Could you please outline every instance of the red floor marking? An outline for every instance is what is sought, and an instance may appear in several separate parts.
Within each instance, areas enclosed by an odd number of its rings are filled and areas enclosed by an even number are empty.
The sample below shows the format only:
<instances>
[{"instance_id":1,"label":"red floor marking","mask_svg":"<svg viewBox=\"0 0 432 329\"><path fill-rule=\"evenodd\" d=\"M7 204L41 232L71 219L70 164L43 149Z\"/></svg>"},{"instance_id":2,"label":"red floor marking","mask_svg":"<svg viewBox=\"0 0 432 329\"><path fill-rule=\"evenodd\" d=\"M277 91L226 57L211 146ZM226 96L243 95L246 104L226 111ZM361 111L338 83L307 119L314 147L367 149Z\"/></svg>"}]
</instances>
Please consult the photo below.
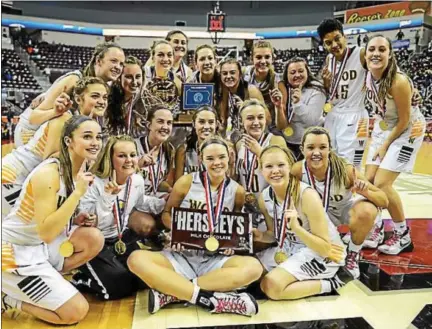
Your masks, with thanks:
<instances>
[{"instance_id":1,"label":"red floor marking","mask_svg":"<svg viewBox=\"0 0 432 329\"><path fill-rule=\"evenodd\" d=\"M390 275L401 274L432 273L432 219L411 219L407 221L411 231L411 235L414 245L414 251L399 254L395 256L382 254L378 250L370 249L364 249L362 252L362 258L367 261L378 264L380 268ZM391 220L385 220L385 228L386 232L391 232L393 227ZM348 231L348 226L338 228L340 232L345 233Z\"/></svg>"}]
</instances>

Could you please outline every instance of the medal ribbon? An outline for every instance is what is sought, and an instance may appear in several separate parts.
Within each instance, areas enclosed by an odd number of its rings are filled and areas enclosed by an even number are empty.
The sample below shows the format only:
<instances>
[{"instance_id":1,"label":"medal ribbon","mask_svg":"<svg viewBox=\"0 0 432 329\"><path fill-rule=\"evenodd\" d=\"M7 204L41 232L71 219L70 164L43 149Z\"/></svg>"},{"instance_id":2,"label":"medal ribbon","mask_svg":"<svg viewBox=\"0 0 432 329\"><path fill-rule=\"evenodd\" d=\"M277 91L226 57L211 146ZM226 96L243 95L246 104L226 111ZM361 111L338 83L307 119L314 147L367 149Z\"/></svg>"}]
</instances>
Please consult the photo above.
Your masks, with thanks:
<instances>
[{"instance_id":1,"label":"medal ribbon","mask_svg":"<svg viewBox=\"0 0 432 329\"><path fill-rule=\"evenodd\" d=\"M288 208L290 204L291 198L288 192L289 192L290 185L289 183L286 190L285 197L283 205L283 210L281 219L279 221L277 210L277 200L276 193L272 190L270 191L272 191L274 195L273 204L273 214L275 222L274 230L276 239L277 239L279 248L282 249L284 242L286 232L287 224L287 219L285 215L285 212ZM280 226L278 226L278 221L280 224Z\"/></svg>"},{"instance_id":2,"label":"medal ribbon","mask_svg":"<svg viewBox=\"0 0 432 329\"><path fill-rule=\"evenodd\" d=\"M160 175L162 172L163 147L160 147L158 157L156 163L157 161L157 167L156 174L154 168L155 164L149 166L149 174L150 180L152 184L153 193L157 194L157 190L159 186L160 180L161 179ZM147 138L146 137L145 141L146 151L149 152L150 150L150 146Z\"/></svg>"},{"instance_id":3,"label":"medal ribbon","mask_svg":"<svg viewBox=\"0 0 432 329\"><path fill-rule=\"evenodd\" d=\"M186 71L183 65L185 65L183 61L182 60L179 66L179 70L178 68L177 72L180 71L180 75L181 75L182 82L185 82L186 80Z\"/></svg>"},{"instance_id":4,"label":"medal ribbon","mask_svg":"<svg viewBox=\"0 0 432 329\"><path fill-rule=\"evenodd\" d=\"M128 108L126 119L126 134L129 135L131 130L132 117L134 116L132 114L133 110L133 106L136 96L135 94L131 99ZM137 94L138 96L138 93Z\"/></svg>"},{"instance_id":5,"label":"medal ribbon","mask_svg":"<svg viewBox=\"0 0 432 329\"><path fill-rule=\"evenodd\" d=\"M246 184L247 192L251 192L256 162L257 162L257 158L256 154L248 150L248 149L245 144L244 149L245 147L244 160L244 167L246 174ZM271 136L270 134L263 133L260 138L258 142L260 146L264 145L268 140ZM252 158L250 162L249 161L249 153L252 153Z\"/></svg>"},{"instance_id":6,"label":"medal ribbon","mask_svg":"<svg viewBox=\"0 0 432 329\"><path fill-rule=\"evenodd\" d=\"M332 60L332 69L333 77L330 89L330 94L329 101L331 102L334 98L337 92L337 88L339 84L343 74L351 49L347 47L345 55L337 73L336 72L336 67L337 61L335 57L333 55Z\"/></svg>"},{"instance_id":7,"label":"medal ribbon","mask_svg":"<svg viewBox=\"0 0 432 329\"><path fill-rule=\"evenodd\" d=\"M323 195L320 195L322 199L323 205L326 212L328 211L328 210L330 199L331 176L331 165L329 164L326 172L326 176L324 186L324 191ZM310 171L306 163L306 161L304 161L304 166L305 170L309 183L312 187L314 189L320 194L317 189L316 186L315 179L311 172Z\"/></svg>"},{"instance_id":8,"label":"medal ribbon","mask_svg":"<svg viewBox=\"0 0 432 329\"><path fill-rule=\"evenodd\" d=\"M228 180L226 179L222 182L222 186L218 190L217 200L216 207L214 207L213 200L211 195L211 191L210 180L207 172L205 172L203 176L204 182L204 187L207 207L207 211L209 227L209 231L211 235L212 235L219 218L222 211L224 200Z\"/></svg>"},{"instance_id":9,"label":"medal ribbon","mask_svg":"<svg viewBox=\"0 0 432 329\"><path fill-rule=\"evenodd\" d=\"M287 120L288 124L291 122L294 115L294 109L292 105L292 99L291 95L292 91L292 88L288 87L287 107Z\"/></svg>"},{"instance_id":10,"label":"medal ribbon","mask_svg":"<svg viewBox=\"0 0 432 329\"><path fill-rule=\"evenodd\" d=\"M124 221L128 203L129 199L132 182L132 178L130 176L127 180L125 189L123 213L121 215L120 212L120 202L118 196L116 196L116 200L113 206L113 212L118 232L119 241L120 240L122 239L122 233L124 229L124 227L125 221Z\"/></svg>"},{"instance_id":11,"label":"medal ribbon","mask_svg":"<svg viewBox=\"0 0 432 329\"><path fill-rule=\"evenodd\" d=\"M378 96L378 89L376 85L373 80L371 72L368 72L367 75L367 85L372 92L376 101L379 111L379 115L382 117L383 121L386 113L386 107L384 102L380 102Z\"/></svg>"},{"instance_id":12,"label":"medal ribbon","mask_svg":"<svg viewBox=\"0 0 432 329\"><path fill-rule=\"evenodd\" d=\"M267 82L267 78L263 81L259 82L256 78L255 70L253 66L252 68L251 79L251 83L256 86L260 89L260 92L262 89L263 91L266 86Z\"/></svg>"}]
</instances>

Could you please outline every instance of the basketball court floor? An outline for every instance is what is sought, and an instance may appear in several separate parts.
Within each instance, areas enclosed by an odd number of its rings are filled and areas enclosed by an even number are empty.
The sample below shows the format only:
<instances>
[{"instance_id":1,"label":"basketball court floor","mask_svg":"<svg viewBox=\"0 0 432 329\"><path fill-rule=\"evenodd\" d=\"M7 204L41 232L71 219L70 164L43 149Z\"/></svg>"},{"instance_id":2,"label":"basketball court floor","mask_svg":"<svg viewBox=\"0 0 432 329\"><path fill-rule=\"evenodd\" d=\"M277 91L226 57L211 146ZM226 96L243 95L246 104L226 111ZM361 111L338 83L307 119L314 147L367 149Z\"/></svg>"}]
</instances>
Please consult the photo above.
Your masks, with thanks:
<instances>
[{"instance_id":1,"label":"basketball court floor","mask_svg":"<svg viewBox=\"0 0 432 329\"><path fill-rule=\"evenodd\" d=\"M258 300L260 309L258 315L250 318L236 315L214 315L194 306L179 304L169 306L153 315L148 314L147 308L148 292L143 290L134 296L117 301L101 302L91 296L87 296L90 302L90 311L85 320L74 326L53 326L42 322L24 313L16 311L9 311L2 315L2 327L6 329L55 328L100 329L155 329L178 328L269 329L343 328L356 329L370 328L381 329L421 329L432 328L432 176L421 174L401 174L396 183L396 187L401 195L412 232L415 249L413 253L403 253L397 256L385 256L374 250L364 250L361 263L361 279L350 283L334 295L313 297L295 301L280 301ZM432 173L432 144L424 143L417 160L415 172ZM388 232L391 228L391 224L388 220L385 227ZM384 212L383 218L389 218L388 212Z\"/></svg>"}]
</instances>

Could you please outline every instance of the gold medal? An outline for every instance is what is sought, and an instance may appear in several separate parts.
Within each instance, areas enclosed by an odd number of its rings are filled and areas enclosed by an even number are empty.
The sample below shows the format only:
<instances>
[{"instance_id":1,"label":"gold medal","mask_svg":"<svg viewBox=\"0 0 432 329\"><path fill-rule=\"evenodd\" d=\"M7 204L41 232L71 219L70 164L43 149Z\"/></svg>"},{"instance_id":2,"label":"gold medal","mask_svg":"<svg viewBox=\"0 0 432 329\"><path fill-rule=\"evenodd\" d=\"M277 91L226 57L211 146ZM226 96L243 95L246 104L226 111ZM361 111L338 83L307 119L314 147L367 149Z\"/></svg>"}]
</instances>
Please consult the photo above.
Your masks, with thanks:
<instances>
[{"instance_id":1,"label":"gold medal","mask_svg":"<svg viewBox=\"0 0 432 329\"><path fill-rule=\"evenodd\" d=\"M278 265L282 263L288 259L288 258L287 254L283 251L277 251L274 256L274 259L275 261Z\"/></svg>"},{"instance_id":2,"label":"gold medal","mask_svg":"<svg viewBox=\"0 0 432 329\"><path fill-rule=\"evenodd\" d=\"M59 252L62 257L66 258L71 256L74 252L74 247L72 243L68 240L67 240L63 242L62 242L59 248Z\"/></svg>"},{"instance_id":3,"label":"gold medal","mask_svg":"<svg viewBox=\"0 0 432 329\"><path fill-rule=\"evenodd\" d=\"M256 202L256 197L254 193L247 193L245 198L245 202L249 204L255 204Z\"/></svg>"},{"instance_id":4,"label":"gold medal","mask_svg":"<svg viewBox=\"0 0 432 329\"><path fill-rule=\"evenodd\" d=\"M287 126L284 130L284 134L289 137L293 135L294 131L294 130L291 126Z\"/></svg>"},{"instance_id":5,"label":"gold medal","mask_svg":"<svg viewBox=\"0 0 432 329\"><path fill-rule=\"evenodd\" d=\"M205 242L205 246L207 250L211 252L215 252L219 247L219 243L217 239L213 236L210 236Z\"/></svg>"},{"instance_id":6,"label":"gold medal","mask_svg":"<svg viewBox=\"0 0 432 329\"><path fill-rule=\"evenodd\" d=\"M380 129L384 131L388 130L388 124L383 120L379 122L379 127L382 128Z\"/></svg>"},{"instance_id":7,"label":"gold medal","mask_svg":"<svg viewBox=\"0 0 432 329\"><path fill-rule=\"evenodd\" d=\"M331 112L331 111L333 107L333 105L329 102L325 104L323 109L325 113L327 113Z\"/></svg>"},{"instance_id":8,"label":"gold medal","mask_svg":"<svg viewBox=\"0 0 432 329\"><path fill-rule=\"evenodd\" d=\"M126 251L127 248L125 243L120 239L115 243L114 248L115 252L119 255L123 255Z\"/></svg>"}]
</instances>

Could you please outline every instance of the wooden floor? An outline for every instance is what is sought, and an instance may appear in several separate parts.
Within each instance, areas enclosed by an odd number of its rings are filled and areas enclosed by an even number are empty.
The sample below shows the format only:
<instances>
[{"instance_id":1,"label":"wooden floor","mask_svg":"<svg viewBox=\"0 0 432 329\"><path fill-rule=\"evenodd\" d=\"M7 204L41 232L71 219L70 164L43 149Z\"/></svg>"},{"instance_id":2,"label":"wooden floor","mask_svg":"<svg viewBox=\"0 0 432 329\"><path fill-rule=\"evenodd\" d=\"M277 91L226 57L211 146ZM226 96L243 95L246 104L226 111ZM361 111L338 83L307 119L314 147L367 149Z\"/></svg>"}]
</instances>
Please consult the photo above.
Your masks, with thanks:
<instances>
[{"instance_id":1,"label":"wooden floor","mask_svg":"<svg viewBox=\"0 0 432 329\"><path fill-rule=\"evenodd\" d=\"M315 297L294 301L259 301L260 310L259 314L251 318L233 315L212 315L205 311L194 306L187 307L179 305L162 310L151 316L147 311L148 291L139 292L136 296L117 301L103 302L97 300L89 295L90 309L88 316L79 324L67 328L91 329L96 328L123 329L158 329L188 327L217 326L247 324L285 322L353 317L363 317L374 329L399 329L414 328L410 323L426 304L432 304L432 289L396 290L381 292L373 292L357 279L340 290L340 296ZM424 143L418 156L415 168L417 175L401 174L396 183L396 187L401 195L407 217L416 218L431 218L432 190L432 176L425 176L421 174L432 174L432 144ZM9 312L2 315L2 327L7 329L62 328L67 326L52 326L44 323L22 312ZM2 154L7 151L7 145L2 145ZM383 217L389 218L386 212Z\"/></svg>"}]
</instances>

